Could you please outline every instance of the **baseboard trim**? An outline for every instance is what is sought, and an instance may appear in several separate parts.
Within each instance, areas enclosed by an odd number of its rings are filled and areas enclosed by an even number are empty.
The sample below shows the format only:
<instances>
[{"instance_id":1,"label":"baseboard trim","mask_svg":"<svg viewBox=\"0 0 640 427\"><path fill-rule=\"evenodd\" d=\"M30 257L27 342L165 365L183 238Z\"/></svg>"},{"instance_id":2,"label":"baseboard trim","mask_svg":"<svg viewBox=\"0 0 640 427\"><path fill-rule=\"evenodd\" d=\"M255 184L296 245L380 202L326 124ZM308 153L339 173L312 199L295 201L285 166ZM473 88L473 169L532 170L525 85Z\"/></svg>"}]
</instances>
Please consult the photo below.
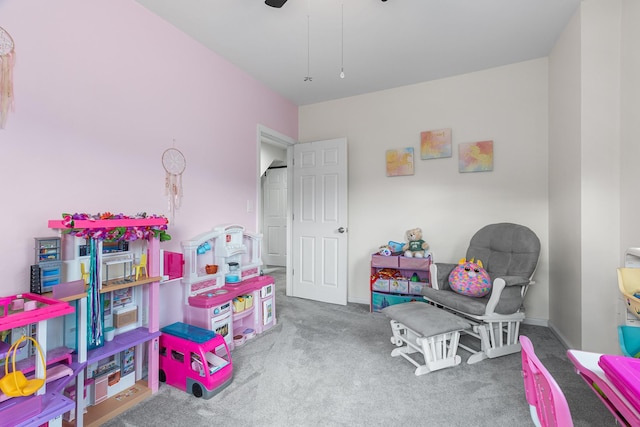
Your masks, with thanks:
<instances>
[{"instance_id":1,"label":"baseboard trim","mask_svg":"<svg viewBox=\"0 0 640 427\"><path fill-rule=\"evenodd\" d=\"M555 326L552 322L549 322L549 328L559 341L564 345L566 349L575 349L580 348L574 344L570 342L571 341L565 337Z\"/></svg>"},{"instance_id":2,"label":"baseboard trim","mask_svg":"<svg viewBox=\"0 0 640 427\"><path fill-rule=\"evenodd\" d=\"M364 299L358 298L348 297L348 303L361 304L370 305L370 299Z\"/></svg>"},{"instance_id":3,"label":"baseboard trim","mask_svg":"<svg viewBox=\"0 0 640 427\"><path fill-rule=\"evenodd\" d=\"M523 320L523 323L528 325L537 326L548 327L548 321L547 319L529 318L528 317Z\"/></svg>"}]
</instances>

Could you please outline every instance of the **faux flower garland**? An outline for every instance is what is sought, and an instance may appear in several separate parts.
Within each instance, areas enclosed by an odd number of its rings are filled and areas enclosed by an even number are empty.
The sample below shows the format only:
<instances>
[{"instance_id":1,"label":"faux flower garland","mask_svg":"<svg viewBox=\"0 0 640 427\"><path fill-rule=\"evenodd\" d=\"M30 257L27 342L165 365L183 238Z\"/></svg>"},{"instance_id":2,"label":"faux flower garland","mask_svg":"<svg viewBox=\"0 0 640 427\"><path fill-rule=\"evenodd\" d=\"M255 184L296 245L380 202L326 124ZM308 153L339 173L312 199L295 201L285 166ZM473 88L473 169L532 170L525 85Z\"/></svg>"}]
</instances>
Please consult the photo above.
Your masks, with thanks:
<instances>
[{"instance_id":1,"label":"faux flower garland","mask_svg":"<svg viewBox=\"0 0 640 427\"><path fill-rule=\"evenodd\" d=\"M109 212L95 214L77 213L72 214L62 213L62 223L66 228L62 232L66 234L71 234L77 237L111 241L131 241L153 237L159 238L161 242L171 240L171 236L166 232L168 221L163 225L116 227L74 228L75 220L116 220L161 218L166 220L165 216L157 215L148 215L145 213L140 213L133 217L122 214L113 214Z\"/></svg>"}]
</instances>

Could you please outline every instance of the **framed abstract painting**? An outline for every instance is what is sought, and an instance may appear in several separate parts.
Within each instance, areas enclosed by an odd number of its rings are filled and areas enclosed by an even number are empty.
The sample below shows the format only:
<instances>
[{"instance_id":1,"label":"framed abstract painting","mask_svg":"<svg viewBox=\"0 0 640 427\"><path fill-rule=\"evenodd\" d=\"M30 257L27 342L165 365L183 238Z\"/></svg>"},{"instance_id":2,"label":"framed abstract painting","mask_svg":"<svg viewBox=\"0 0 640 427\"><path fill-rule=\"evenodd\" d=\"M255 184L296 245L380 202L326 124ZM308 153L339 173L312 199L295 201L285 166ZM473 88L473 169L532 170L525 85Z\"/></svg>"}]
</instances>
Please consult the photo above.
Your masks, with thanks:
<instances>
[{"instance_id":1,"label":"framed abstract painting","mask_svg":"<svg viewBox=\"0 0 640 427\"><path fill-rule=\"evenodd\" d=\"M412 175L414 174L414 150L412 146L407 148L397 149L391 149L386 151L386 173L388 177Z\"/></svg>"},{"instance_id":2,"label":"framed abstract painting","mask_svg":"<svg viewBox=\"0 0 640 427\"><path fill-rule=\"evenodd\" d=\"M476 172L493 171L493 140L485 141L467 143L463 143L459 144L459 172L463 173L470 172Z\"/></svg>"},{"instance_id":3,"label":"framed abstract painting","mask_svg":"<svg viewBox=\"0 0 640 427\"><path fill-rule=\"evenodd\" d=\"M425 160L426 159L445 158L452 157L451 127L450 128L435 130L421 132L421 159Z\"/></svg>"}]
</instances>

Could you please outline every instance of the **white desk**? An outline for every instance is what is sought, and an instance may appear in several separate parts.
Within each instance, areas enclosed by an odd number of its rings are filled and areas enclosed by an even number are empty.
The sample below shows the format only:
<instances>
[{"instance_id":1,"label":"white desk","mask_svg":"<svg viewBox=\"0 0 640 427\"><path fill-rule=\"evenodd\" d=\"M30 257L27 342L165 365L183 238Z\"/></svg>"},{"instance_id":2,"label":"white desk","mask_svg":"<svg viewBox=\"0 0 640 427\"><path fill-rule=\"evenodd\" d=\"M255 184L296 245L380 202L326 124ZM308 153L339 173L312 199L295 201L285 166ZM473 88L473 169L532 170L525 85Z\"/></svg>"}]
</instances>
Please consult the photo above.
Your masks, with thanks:
<instances>
[{"instance_id":1,"label":"white desk","mask_svg":"<svg viewBox=\"0 0 640 427\"><path fill-rule=\"evenodd\" d=\"M104 254L102 258L102 262L105 268L105 283L108 283L109 279L109 267L115 265L123 264L123 277L125 281L134 281L131 278L133 271L134 256L133 253L127 252L123 253ZM129 275L126 274L126 269L127 263L129 266Z\"/></svg>"},{"instance_id":2,"label":"white desk","mask_svg":"<svg viewBox=\"0 0 640 427\"><path fill-rule=\"evenodd\" d=\"M634 407L620 392L614 384L609 381L601 368L598 364L599 359L602 354L586 352L577 350L568 350L567 354L569 359L575 366L578 373L605 405L622 426L627 426L640 427L640 413Z\"/></svg>"}]
</instances>

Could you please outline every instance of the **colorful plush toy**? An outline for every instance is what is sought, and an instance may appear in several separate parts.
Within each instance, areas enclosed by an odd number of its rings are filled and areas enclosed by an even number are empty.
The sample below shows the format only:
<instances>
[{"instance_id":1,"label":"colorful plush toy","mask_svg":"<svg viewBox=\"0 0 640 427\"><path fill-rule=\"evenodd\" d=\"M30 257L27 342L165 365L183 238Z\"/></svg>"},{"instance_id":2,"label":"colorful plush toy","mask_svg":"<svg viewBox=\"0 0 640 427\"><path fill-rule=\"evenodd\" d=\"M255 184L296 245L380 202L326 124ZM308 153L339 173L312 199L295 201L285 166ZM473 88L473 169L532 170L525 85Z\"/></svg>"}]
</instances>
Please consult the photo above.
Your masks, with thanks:
<instances>
[{"instance_id":1,"label":"colorful plush toy","mask_svg":"<svg viewBox=\"0 0 640 427\"><path fill-rule=\"evenodd\" d=\"M492 285L491 279L486 271L483 267L482 261L474 262L474 258L467 262L466 258L462 258L449 276L449 284L451 289L459 294L474 297L483 297L490 293Z\"/></svg>"},{"instance_id":2,"label":"colorful plush toy","mask_svg":"<svg viewBox=\"0 0 640 427\"><path fill-rule=\"evenodd\" d=\"M422 258L425 256L425 252L429 246L422 238L423 237L421 228L415 228L407 231L406 234L407 243L402 248L405 257L413 257Z\"/></svg>"},{"instance_id":3,"label":"colorful plush toy","mask_svg":"<svg viewBox=\"0 0 640 427\"><path fill-rule=\"evenodd\" d=\"M381 245L378 251L378 254L384 256L391 256L392 254L392 252L389 246L387 245L383 245L382 247Z\"/></svg>"}]
</instances>

